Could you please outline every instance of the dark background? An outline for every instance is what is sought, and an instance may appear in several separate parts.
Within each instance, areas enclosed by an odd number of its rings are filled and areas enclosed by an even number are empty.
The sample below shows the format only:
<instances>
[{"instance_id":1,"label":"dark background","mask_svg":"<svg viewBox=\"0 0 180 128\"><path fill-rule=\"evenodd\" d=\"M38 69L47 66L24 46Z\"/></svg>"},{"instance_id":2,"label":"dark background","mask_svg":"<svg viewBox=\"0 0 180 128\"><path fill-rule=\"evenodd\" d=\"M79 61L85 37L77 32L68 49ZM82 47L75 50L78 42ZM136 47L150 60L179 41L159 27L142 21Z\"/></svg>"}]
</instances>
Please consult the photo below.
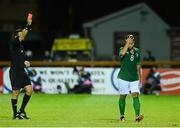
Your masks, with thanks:
<instances>
[{"instance_id":1,"label":"dark background","mask_svg":"<svg viewBox=\"0 0 180 128\"><path fill-rule=\"evenodd\" d=\"M41 29L44 29L44 26L46 26L46 29L53 31L51 32L58 31L64 36L66 36L70 33L76 32L77 33L83 33L82 30L82 23L84 23L101 17L123 9L136 4L143 2L147 4L151 8L163 19L171 26L180 26L180 18L179 14L180 10L180 1L178 0L173 0L169 1L163 0L103 0L105 1L99 0L62 0L58 1L48 0L40 0L39 2L41 22Z\"/></svg>"},{"instance_id":2,"label":"dark background","mask_svg":"<svg viewBox=\"0 0 180 128\"><path fill-rule=\"evenodd\" d=\"M60 36L66 37L70 34L73 33L77 33L81 35L81 36L85 36L83 34L82 24L101 17L126 8L142 2L146 3L149 7L153 9L162 19L172 27L176 27L180 26L180 18L179 14L180 10L180 1L178 0L173 0L169 1L163 0L55 0L40 0L39 3L39 11L40 25L39 27L41 32L42 32L47 44L47 48L50 47L52 40L56 37L62 37Z\"/></svg>"},{"instance_id":3,"label":"dark background","mask_svg":"<svg viewBox=\"0 0 180 128\"><path fill-rule=\"evenodd\" d=\"M40 36L40 40L38 39L33 40L33 42L27 43L26 48L28 49L32 49L36 55L43 55L45 50L50 50L53 44L54 38L59 37L67 37L72 33L79 34L82 38L84 35L82 26L84 22L85 23L107 15L124 9L139 3L143 2L147 4L153 10L168 24L173 28L179 28L180 24L180 15L179 17L180 9L180 0L170 0L172 1L164 0L35 0L36 1L32 3L36 4L37 8L35 11L33 25L33 31L31 32L36 34L33 35L36 39L36 35ZM1 54L0 56L0 60L9 60L8 51L8 43L7 43L10 39L10 34L7 32L5 33L1 31L0 36L1 41L0 44L0 50ZM26 6L27 9L21 10L21 15L18 11L14 14L24 16L28 9L31 10L30 5L29 7L28 2L34 1L32 0L14 0L10 0L14 5L23 3L22 6ZM2 14L6 16L6 11ZM15 21L7 21L12 23ZM22 18L23 22L26 20ZM6 0L0 0L1 2ZM0 25L1 23L3 21L0 21ZM33 37L31 33L31 38Z\"/></svg>"}]
</instances>

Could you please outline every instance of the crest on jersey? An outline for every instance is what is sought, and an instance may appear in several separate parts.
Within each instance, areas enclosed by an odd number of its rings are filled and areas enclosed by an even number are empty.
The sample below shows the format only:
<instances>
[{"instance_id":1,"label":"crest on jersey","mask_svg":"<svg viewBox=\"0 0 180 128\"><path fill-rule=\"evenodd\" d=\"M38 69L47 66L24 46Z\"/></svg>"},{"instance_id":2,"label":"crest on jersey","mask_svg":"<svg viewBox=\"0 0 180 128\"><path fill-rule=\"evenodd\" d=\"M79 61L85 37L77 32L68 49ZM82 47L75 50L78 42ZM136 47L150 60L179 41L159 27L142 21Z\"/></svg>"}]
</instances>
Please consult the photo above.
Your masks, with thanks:
<instances>
[{"instance_id":1,"label":"crest on jersey","mask_svg":"<svg viewBox=\"0 0 180 128\"><path fill-rule=\"evenodd\" d=\"M136 57L140 56L138 55L140 54L136 53Z\"/></svg>"}]
</instances>

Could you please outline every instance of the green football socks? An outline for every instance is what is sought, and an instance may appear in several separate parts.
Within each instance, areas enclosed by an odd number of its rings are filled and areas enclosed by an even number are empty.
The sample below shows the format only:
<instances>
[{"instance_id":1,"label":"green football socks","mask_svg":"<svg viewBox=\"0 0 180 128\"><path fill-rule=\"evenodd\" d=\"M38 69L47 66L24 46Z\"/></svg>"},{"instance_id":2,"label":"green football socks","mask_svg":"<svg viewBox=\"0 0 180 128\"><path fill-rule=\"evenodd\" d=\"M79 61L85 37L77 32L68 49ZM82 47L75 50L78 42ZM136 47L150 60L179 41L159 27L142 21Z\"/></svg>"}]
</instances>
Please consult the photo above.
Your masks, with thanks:
<instances>
[{"instance_id":1,"label":"green football socks","mask_svg":"<svg viewBox=\"0 0 180 128\"><path fill-rule=\"evenodd\" d=\"M120 97L119 101L119 105L120 115L123 116L124 116L125 108L126 103L125 99L121 99Z\"/></svg>"},{"instance_id":2,"label":"green football socks","mask_svg":"<svg viewBox=\"0 0 180 128\"><path fill-rule=\"evenodd\" d=\"M140 113L140 104L139 97L134 97L133 100L133 104L136 116L138 116Z\"/></svg>"}]
</instances>

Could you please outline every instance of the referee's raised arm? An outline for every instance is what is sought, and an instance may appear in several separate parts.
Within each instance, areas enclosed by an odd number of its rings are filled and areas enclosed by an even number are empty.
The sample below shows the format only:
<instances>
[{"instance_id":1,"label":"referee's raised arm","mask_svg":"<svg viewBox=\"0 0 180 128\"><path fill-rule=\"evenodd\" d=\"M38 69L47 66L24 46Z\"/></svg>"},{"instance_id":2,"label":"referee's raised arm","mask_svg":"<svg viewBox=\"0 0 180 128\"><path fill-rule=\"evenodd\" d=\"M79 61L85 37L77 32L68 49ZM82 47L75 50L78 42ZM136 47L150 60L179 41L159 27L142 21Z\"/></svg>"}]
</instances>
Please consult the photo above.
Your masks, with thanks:
<instances>
[{"instance_id":1,"label":"referee's raised arm","mask_svg":"<svg viewBox=\"0 0 180 128\"><path fill-rule=\"evenodd\" d=\"M19 40L20 42L24 41L28 33L28 31L32 30L31 29L32 21L32 14L28 14L27 19L27 23L25 27L19 32L18 33Z\"/></svg>"}]
</instances>

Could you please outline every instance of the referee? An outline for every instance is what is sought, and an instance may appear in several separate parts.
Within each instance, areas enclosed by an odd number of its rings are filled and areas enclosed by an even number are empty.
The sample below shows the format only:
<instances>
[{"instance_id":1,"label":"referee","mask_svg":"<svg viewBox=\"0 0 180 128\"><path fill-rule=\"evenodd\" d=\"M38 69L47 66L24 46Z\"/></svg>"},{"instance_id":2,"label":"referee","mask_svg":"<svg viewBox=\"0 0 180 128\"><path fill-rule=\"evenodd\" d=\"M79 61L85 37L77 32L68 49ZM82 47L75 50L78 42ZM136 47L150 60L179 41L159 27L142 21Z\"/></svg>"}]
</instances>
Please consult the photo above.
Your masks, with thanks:
<instances>
[{"instance_id":1,"label":"referee","mask_svg":"<svg viewBox=\"0 0 180 128\"><path fill-rule=\"evenodd\" d=\"M25 110L25 108L32 94L33 90L30 80L28 76L25 72L24 68L26 68L30 66L30 62L25 60L25 52L23 47L24 43L24 41L27 35L29 30L31 30L32 18L32 14L29 14L27 18L27 24L24 28L20 28L16 30L16 32L14 36L14 40L10 43L10 51L11 61L11 65L9 73L13 92L12 93L11 101L13 112L13 119L29 119L29 117L27 117ZM20 93L20 89L23 88L24 88L25 92L20 110L18 112L17 109L17 105L18 97Z\"/></svg>"}]
</instances>

